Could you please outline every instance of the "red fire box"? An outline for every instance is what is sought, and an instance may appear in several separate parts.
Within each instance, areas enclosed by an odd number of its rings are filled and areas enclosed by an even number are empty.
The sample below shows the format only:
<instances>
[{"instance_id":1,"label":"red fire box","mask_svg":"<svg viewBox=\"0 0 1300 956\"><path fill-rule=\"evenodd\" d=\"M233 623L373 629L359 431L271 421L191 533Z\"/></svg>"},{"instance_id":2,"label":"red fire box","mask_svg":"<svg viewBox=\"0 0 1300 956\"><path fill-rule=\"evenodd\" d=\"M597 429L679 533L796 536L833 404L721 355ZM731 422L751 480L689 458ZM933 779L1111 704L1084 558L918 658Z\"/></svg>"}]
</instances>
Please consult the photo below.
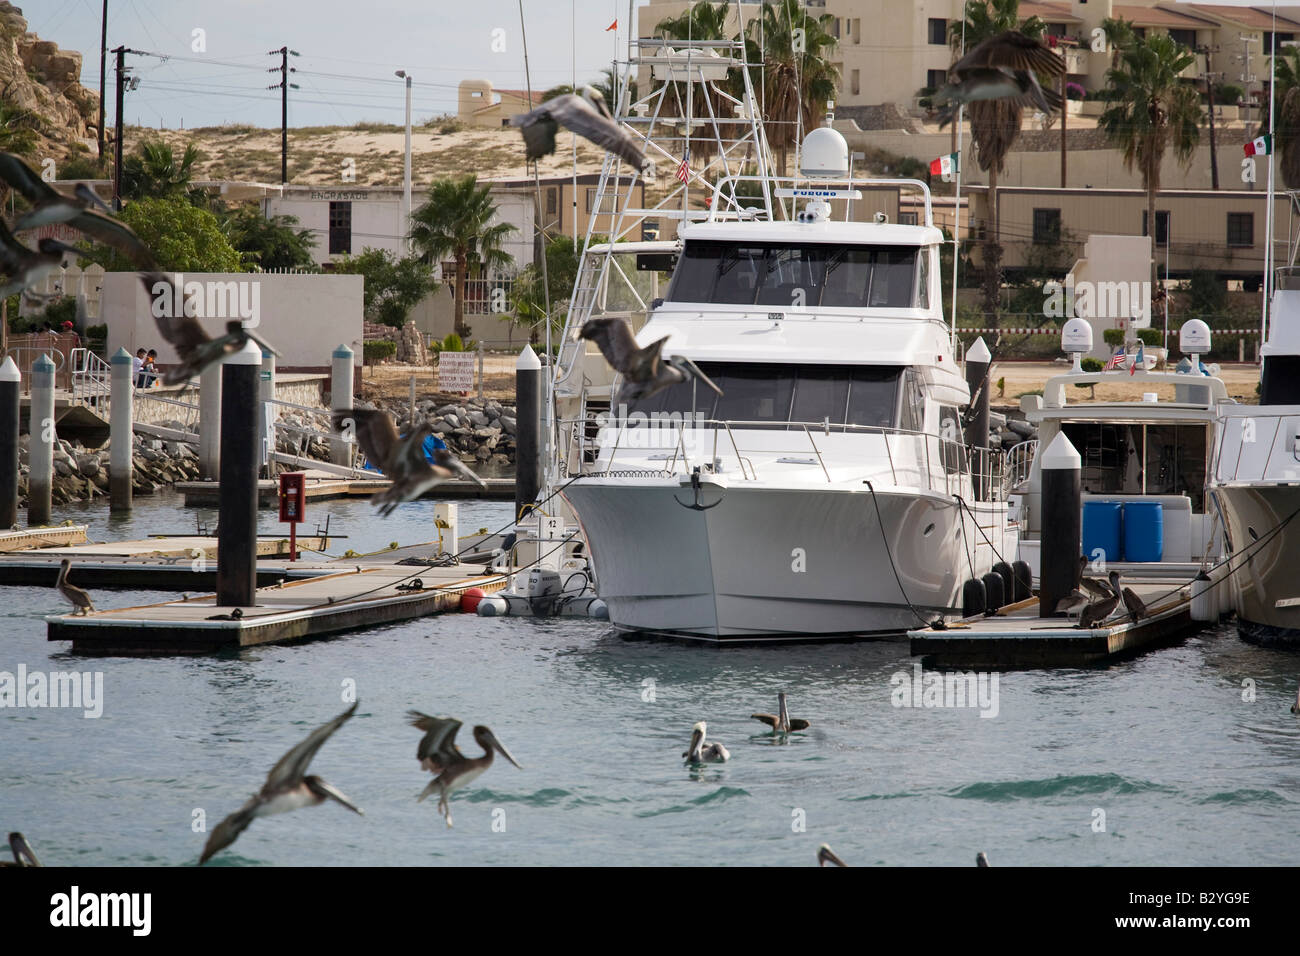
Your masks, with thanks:
<instances>
[{"instance_id":1,"label":"red fire box","mask_svg":"<svg viewBox=\"0 0 1300 956\"><path fill-rule=\"evenodd\" d=\"M279 521L295 523L303 521L305 513L305 474L301 472L284 472L279 477Z\"/></svg>"}]
</instances>

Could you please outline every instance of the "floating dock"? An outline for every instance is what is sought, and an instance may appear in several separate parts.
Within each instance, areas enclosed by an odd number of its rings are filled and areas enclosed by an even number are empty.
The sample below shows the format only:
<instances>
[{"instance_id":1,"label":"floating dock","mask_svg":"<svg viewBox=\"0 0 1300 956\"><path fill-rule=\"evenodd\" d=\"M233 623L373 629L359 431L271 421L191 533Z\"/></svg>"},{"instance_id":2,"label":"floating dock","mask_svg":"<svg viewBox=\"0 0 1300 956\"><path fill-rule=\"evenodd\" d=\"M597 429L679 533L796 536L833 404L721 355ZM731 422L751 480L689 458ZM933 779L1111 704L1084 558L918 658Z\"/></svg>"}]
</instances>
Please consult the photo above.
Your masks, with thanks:
<instances>
[{"instance_id":1,"label":"floating dock","mask_svg":"<svg viewBox=\"0 0 1300 956\"><path fill-rule=\"evenodd\" d=\"M1130 588L1149 606L1147 615L1135 623L1121 610L1104 625L1088 629L1076 628L1068 618L1039 618L1037 596L1003 608L994 615L969 618L948 625L943 631L929 628L908 631L912 655L923 656L926 664L941 668L996 669L1091 665L1100 663L1170 643L1205 625L1191 619L1191 584L1158 580L1124 579L1123 585Z\"/></svg>"},{"instance_id":2,"label":"floating dock","mask_svg":"<svg viewBox=\"0 0 1300 956\"><path fill-rule=\"evenodd\" d=\"M89 526L83 525L63 525L58 526L0 532L0 553L10 553L29 550L79 544L87 541L86 533Z\"/></svg>"},{"instance_id":3,"label":"floating dock","mask_svg":"<svg viewBox=\"0 0 1300 956\"><path fill-rule=\"evenodd\" d=\"M308 502L344 498L371 497L386 490L391 483L386 479L354 479L309 472L304 488ZM515 500L515 482L513 478L485 478L486 489L470 481L459 479L440 483L427 496L442 499L464 499ZM215 481L175 482L173 489L183 494L185 507L217 507L220 499L220 484ZM258 507L269 508L278 504L278 481L263 479L258 482Z\"/></svg>"},{"instance_id":4,"label":"floating dock","mask_svg":"<svg viewBox=\"0 0 1300 956\"><path fill-rule=\"evenodd\" d=\"M505 588L508 581L506 574L472 573L472 567L415 567L392 564L348 567L332 564L332 570L316 567L314 576L257 589L255 606L239 608L216 607L214 594L153 605L99 611L82 616L68 614L46 617L48 641L72 641L72 653L92 655L150 655L203 654L222 650L302 640L459 609L461 593L472 586L489 593Z\"/></svg>"}]
</instances>

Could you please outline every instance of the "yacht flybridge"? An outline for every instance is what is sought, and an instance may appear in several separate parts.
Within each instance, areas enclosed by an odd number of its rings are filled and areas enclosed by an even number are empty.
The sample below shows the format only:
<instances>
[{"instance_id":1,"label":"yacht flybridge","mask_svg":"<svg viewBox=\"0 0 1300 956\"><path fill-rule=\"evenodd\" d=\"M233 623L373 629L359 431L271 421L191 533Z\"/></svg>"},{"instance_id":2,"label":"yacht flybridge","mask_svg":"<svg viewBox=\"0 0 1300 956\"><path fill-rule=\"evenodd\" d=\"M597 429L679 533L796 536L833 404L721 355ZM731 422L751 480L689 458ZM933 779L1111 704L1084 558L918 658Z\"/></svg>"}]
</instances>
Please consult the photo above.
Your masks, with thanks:
<instances>
[{"instance_id":1,"label":"yacht flybridge","mask_svg":"<svg viewBox=\"0 0 1300 956\"><path fill-rule=\"evenodd\" d=\"M622 629L718 640L785 640L894 633L960 614L964 583L1016 558L1016 530L1002 495L1001 452L967 447L962 415L971 398L942 309L939 262L943 234L933 225L928 188L917 180L864 180L849 175L845 140L827 125L804 139L798 178L775 177L752 91L746 91L725 123L711 114L711 161L689 178L708 197L707 208L692 208L685 183L653 210L632 210L615 195L611 242L588 240L552 385L552 459L548 482L570 504L580 526L611 622ZM692 378L631 404L620 399L620 384L594 345L576 339L584 322L601 314L629 319L642 346L665 337L663 356L687 356L723 390L720 396ZM709 77L742 52L714 42L709 50L653 48L645 61L704 87L707 104L722 96ZM699 125L666 118L667 146L658 145L654 120L664 111L667 84L629 109L624 92L622 120L645 134L650 155L681 156L682 133ZM918 193L924 200L923 223L853 222L849 207L874 191ZM621 282L641 300L627 256L644 270L673 265L666 290L651 289L644 308L609 310L612 287ZM678 223L676 239L647 243L633 230L648 218ZM610 158L596 203L617 189ZM741 174L737 150L758 174Z\"/></svg>"}]
</instances>

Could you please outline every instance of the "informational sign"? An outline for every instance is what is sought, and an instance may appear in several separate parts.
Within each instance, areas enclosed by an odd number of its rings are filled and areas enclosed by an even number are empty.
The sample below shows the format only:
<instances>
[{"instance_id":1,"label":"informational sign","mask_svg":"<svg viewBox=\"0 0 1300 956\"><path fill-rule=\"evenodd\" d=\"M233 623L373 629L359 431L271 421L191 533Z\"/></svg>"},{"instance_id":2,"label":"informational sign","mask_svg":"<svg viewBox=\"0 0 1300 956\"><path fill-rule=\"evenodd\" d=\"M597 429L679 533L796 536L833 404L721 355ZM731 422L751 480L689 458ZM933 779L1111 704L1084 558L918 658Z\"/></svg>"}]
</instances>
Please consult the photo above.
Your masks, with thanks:
<instances>
[{"instance_id":1,"label":"informational sign","mask_svg":"<svg viewBox=\"0 0 1300 956\"><path fill-rule=\"evenodd\" d=\"M468 392L474 388L474 376L477 357L473 352L444 352L439 354L437 373L437 382L439 390L451 392Z\"/></svg>"}]
</instances>

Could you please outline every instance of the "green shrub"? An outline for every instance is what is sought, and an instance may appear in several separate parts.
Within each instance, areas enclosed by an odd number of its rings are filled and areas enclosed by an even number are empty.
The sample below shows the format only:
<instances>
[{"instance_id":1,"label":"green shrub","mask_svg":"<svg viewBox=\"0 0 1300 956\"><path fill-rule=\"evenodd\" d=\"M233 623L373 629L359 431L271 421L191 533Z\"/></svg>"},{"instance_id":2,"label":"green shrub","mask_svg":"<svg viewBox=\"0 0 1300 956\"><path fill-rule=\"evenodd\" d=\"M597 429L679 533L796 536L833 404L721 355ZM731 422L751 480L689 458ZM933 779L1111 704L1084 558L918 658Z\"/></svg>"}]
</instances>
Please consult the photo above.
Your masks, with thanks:
<instances>
[{"instance_id":1,"label":"green shrub","mask_svg":"<svg viewBox=\"0 0 1300 956\"><path fill-rule=\"evenodd\" d=\"M388 340L374 340L365 342L363 346L363 358L366 364L374 365L394 356L397 348L396 342Z\"/></svg>"},{"instance_id":2,"label":"green shrub","mask_svg":"<svg viewBox=\"0 0 1300 956\"><path fill-rule=\"evenodd\" d=\"M1163 344L1163 333L1160 329L1150 328L1136 329L1136 334L1139 339L1145 346L1154 348L1159 347Z\"/></svg>"},{"instance_id":3,"label":"green shrub","mask_svg":"<svg viewBox=\"0 0 1300 956\"><path fill-rule=\"evenodd\" d=\"M1112 348L1123 346L1125 335L1124 329L1107 329L1103 331L1103 339L1106 345Z\"/></svg>"}]
</instances>

